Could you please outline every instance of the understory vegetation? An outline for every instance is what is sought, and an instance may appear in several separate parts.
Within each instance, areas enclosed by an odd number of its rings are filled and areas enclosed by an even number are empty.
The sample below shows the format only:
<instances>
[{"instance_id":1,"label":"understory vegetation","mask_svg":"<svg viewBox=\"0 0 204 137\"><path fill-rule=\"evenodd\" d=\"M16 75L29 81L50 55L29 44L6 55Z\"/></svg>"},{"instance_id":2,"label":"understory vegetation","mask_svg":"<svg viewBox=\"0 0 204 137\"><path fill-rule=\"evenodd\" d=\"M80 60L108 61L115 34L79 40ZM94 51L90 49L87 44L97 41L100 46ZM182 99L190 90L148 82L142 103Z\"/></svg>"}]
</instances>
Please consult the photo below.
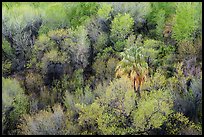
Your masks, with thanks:
<instances>
[{"instance_id":1,"label":"understory vegetation","mask_svg":"<svg viewBox=\"0 0 204 137\"><path fill-rule=\"evenodd\" d=\"M196 2L47 2L2 2L2 134L11 135L132 135L202 135L202 2Z\"/></svg>"}]
</instances>

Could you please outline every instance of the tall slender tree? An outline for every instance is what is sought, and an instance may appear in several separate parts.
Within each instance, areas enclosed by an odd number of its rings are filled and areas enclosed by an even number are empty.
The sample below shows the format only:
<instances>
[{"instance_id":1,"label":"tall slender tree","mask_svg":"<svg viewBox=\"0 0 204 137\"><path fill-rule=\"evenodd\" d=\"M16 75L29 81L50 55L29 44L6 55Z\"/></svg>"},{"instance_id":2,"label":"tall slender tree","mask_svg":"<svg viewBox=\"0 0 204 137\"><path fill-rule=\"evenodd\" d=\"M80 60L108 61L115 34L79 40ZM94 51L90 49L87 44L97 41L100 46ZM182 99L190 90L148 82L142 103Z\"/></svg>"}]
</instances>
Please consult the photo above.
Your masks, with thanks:
<instances>
[{"instance_id":1,"label":"tall slender tree","mask_svg":"<svg viewBox=\"0 0 204 137\"><path fill-rule=\"evenodd\" d=\"M116 77L120 77L123 75L124 75L133 81L133 84L134 90L137 94L138 92L139 98L140 96L140 90L141 86L144 82L146 78L147 73L148 75L147 66L148 66L142 54L141 49L143 47L138 46L136 42L134 45L127 49L123 52L121 53L122 57L122 60L121 60L116 68Z\"/></svg>"}]
</instances>

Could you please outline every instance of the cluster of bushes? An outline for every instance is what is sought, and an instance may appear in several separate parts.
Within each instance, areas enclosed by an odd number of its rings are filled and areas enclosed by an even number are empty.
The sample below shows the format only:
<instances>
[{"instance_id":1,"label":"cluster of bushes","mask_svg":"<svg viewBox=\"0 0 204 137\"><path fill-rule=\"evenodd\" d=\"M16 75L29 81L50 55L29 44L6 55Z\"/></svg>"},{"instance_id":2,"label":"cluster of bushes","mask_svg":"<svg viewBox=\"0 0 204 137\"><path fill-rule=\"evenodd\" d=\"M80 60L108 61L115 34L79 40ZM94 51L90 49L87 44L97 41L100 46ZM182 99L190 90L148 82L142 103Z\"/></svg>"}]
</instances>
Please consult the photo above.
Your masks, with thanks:
<instances>
[{"instance_id":1,"label":"cluster of bushes","mask_svg":"<svg viewBox=\"0 0 204 137\"><path fill-rule=\"evenodd\" d=\"M2 11L2 106L2 134L40 135L46 135L50 134L59 135L81 134L104 135L149 135L202 134L202 31L202 2L185 2L181 3L171 2L133 2L106 2L102 3L96 2L73 2L39 3L3 2Z\"/></svg>"}]
</instances>

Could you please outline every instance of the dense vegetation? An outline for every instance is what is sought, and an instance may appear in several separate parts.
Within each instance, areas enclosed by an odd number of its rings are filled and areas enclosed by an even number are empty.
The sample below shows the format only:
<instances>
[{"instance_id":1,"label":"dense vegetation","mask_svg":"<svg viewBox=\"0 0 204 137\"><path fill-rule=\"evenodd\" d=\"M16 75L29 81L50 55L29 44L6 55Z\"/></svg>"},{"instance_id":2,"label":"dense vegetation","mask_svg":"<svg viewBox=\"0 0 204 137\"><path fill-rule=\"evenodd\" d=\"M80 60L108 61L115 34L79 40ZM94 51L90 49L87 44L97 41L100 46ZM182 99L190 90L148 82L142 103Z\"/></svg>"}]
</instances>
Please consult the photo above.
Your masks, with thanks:
<instances>
[{"instance_id":1,"label":"dense vegetation","mask_svg":"<svg viewBox=\"0 0 204 137\"><path fill-rule=\"evenodd\" d=\"M34 135L41 134L46 135L51 134L58 135L81 134L108 135L178 135L193 135L202 134L202 3L196 2L150 2L105 2L101 3L97 2L59 2L52 3L2 2L2 134L17 134Z\"/></svg>"}]
</instances>

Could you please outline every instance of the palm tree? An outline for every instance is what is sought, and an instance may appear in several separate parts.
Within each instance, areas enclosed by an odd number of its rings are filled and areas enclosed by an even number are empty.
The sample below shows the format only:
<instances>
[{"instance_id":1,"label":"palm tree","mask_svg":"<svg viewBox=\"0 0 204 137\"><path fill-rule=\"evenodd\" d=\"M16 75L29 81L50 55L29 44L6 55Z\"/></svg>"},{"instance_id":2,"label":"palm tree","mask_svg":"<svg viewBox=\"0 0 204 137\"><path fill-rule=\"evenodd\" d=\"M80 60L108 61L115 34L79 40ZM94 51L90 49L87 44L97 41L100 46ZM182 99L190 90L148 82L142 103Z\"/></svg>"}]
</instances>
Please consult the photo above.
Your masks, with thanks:
<instances>
[{"instance_id":1,"label":"palm tree","mask_svg":"<svg viewBox=\"0 0 204 137\"><path fill-rule=\"evenodd\" d=\"M134 45L127 49L122 53L121 54L123 58L119 63L117 67L116 68L116 77L126 76L127 77L132 81L133 81L133 84L134 90L137 94L138 92L139 98L140 96L140 90L141 86L144 82L146 80L146 76L148 73L147 65L148 66L142 54L141 53L141 47Z\"/></svg>"}]
</instances>

